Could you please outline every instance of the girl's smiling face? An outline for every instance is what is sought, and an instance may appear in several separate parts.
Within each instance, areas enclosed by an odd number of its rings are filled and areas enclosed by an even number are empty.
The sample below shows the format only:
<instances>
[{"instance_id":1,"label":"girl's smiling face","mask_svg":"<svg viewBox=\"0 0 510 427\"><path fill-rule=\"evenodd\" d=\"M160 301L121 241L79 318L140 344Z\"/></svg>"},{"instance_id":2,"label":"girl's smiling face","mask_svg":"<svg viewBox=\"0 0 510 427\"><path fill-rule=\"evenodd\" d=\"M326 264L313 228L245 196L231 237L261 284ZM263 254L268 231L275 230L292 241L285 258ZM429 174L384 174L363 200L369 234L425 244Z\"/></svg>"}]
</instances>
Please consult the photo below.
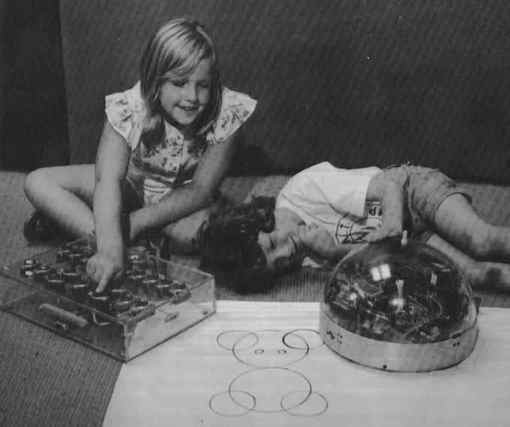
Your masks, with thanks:
<instances>
[{"instance_id":1,"label":"girl's smiling face","mask_svg":"<svg viewBox=\"0 0 510 427\"><path fill-rule=\"evenodd\" d=\"M203 59L189 75L183 76L174 76L165 81L161 86L159 96L161 106L170 121L175 123L179 128L184 129L192 125L204 110L209 102L211 93L211 59Z\"/></svg>"}]
</instances>

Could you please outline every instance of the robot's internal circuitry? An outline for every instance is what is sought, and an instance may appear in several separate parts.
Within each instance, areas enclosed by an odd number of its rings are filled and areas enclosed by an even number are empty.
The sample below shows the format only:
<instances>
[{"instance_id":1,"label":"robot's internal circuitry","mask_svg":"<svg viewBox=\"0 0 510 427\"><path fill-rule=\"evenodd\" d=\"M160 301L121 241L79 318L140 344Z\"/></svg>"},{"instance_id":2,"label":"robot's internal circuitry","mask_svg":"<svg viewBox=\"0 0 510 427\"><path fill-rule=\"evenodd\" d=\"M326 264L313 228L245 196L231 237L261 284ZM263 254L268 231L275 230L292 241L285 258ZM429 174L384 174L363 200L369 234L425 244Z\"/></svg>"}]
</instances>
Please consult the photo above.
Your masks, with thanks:
<instances>
[{"instance_id":1,"label":"robot's internal circuitry","mask_svg":"<svg viewBox=\"0 0 510 427\"><path fill-rule=\"evenodd\" d=\"M377 357L385 358L384 353L395 362L394 369L399 370L399 363L406 364L405 357L411 358L409 344L434 345L440 343L455 353L457 347L461 345L459 338L467 334L466 347L471 350L477 335L477 307L469 284L466 279L451 261L441 253L428 245L413 241L404 244L398 239L389 239L382 242L367 245L363 249L344 258L337 266L326 285L321 310L322 332L327 344L341 354L348 354L348 358L363 360L368 364L378 366ZM412 347L413 351L434 351L433 347L419 349ZM374 350L369 360L366 350L372 346ZM457 360L457 355L453 353L452 360ZM385 362L379 366L390 366Z\"/></svg>"}]
</instances>

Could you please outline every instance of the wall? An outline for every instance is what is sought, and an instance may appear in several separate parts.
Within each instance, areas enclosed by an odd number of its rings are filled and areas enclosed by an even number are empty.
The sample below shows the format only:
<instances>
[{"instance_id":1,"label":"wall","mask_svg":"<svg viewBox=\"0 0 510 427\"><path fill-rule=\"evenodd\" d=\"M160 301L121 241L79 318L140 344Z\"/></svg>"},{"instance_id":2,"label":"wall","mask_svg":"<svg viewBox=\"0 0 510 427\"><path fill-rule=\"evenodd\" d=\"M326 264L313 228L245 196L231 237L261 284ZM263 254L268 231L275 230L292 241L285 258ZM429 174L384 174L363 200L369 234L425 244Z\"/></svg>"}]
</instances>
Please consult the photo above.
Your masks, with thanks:
<instances>
[{"instance_id":1,"label":"wall","mask_svg":"<svg viewBox=\"0 0 510 427\"><path fill-rule=\"evenodd\" d=\"M290 172L326 158L345 168L376 164L383 166L406 161L440 168L455 178L510 183L510 49L510 6L506 0L430 0L426 2L402 0L277 0L170 0L88 0L61 0L63 52L66 77L71 157L72 162L88 162L93 160L102 124L104 95L127 88L137 80L137 58L148 35L167 18L183 14L194 15L209 28L220 50L224 82L229 87L247 92L259 100L259 107L243 134L244 144L251 147L250 155L259 151L261 167L244 157L245 172Z\"/></svg>"},{"instance_id":2,"label":"wall","mask_svg":"<svg viewBox=\"0 0 510 427\"><path fill-rule=\"evenodd\" d=\"M67 134L65 94L61 50L58 0L47 0L43 2L36 0L20 0L14 1L0 0L1 33L0 38L0 87L0 167L7 169L29 170L41 166L61 164L67 162L69 157L69 147Z\"/></svg>"},{"instance_id":3,"label":"wall","mask_svg":"<svg viewBox=\"0 0 510 427\"><path fill-rule=\"evenodd\" d=\"M6 78L7 70L5 65L6 63L6 58L5 51L6 49L7 35L5 31L5 25L7 18L6 10L7 8L7 0L0 0L0 147L2 146L3 126L4 122L5 110L5 101Z\"/></svg>"}]
</instances>

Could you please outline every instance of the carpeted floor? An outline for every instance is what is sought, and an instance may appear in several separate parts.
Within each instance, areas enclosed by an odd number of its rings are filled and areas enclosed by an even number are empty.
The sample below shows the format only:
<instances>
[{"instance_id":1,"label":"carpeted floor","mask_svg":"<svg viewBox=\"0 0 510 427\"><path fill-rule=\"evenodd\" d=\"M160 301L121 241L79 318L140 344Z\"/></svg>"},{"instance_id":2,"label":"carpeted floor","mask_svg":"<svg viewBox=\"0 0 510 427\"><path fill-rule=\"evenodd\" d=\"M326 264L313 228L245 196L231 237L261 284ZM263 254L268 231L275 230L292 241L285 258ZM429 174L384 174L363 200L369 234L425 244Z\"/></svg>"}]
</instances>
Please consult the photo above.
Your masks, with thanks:
<instances>
[{"instance_id":1,"label":"carpeted floor","mask_svg":"<svg viewBox=\"0 0 510 427\"><path fill-rule=\"evenodd\" d=\"M64 339L47 330L7 313L0 312L0 426L97 426L101 424L120 369L121 363L71 340ZM23 194L23 173L0 172L0 259L3 266L47 249L48 246L28 246L22 235L21 229L23 222L29 215L32 209ZM0 281L0 301L10 300L15 294L19 294L23 291L18 284L2 277Z\"/></svg>"},{"instance_id":2,"label":"carpeted floor","mask_svg":"<svg viewBox=\"0 0 510 427\"><path fill-rule=\"evenodd\" d=\"M37 426L101 426L121 366L120 362L73 341L66 339L38 326L7 313L0 311L0 426L18 426L22 427ZM49 249L52 245L28 245L22 234L22 226L33 210L23 195L24 174L13 172L0 172L0 263L4 266ZM315 301L319 298L322 273L314 271L289 276L281 280L281 285L270 293L245 296L238 295L224 287L218 286L217 297L223 299L248 299L298 301ZM0 302L10 300L16 295L22 295L23 289L13 281L0 276ZM228 191L235 186L238 200L242 200L253 187L254 180L249 178L236 179L235 185L230 180L225 185ZM183 262L192 264L194 260L182 258ZM303 282L310 285L300 287ZM283 179L277 179L278 186Z\"/></svg>"},{"instance_id":3,"label":"carpeted floor","mask_svg":"<svg viewBox=\"0 0 510 427\"><path fill-rule=\"evenodd\" d=\"M44 329L6 313L0 311L0 426L101 426L122 363L70 340L67 340ZM23 195L24 174L13 172L0 172L0 261L3 266L48 249L49 245L27 245L21 231L24 221L33 210ZM274 289L264 294L238 295L217 281L217 299L292 301L320 301L326 273L313 270L305 270L282 278ZM510 189L491 186L472 186L475 205L480 212L497 223L510 225L510 211L501 207L510 206ZM287 177L280 176L256 180L252 177L228 179L222 189L228 193L235 193L235 200L243 200L250 194L261 194L274 195L285 182ZM482 298L482 305L491 306L510 307L510 297L502 294L477 292ZM22 291L19 285L2 277L0 281L0 302ZM182 259L186 262L193 263L193 259Z\"/></svg>"}]
</instances>

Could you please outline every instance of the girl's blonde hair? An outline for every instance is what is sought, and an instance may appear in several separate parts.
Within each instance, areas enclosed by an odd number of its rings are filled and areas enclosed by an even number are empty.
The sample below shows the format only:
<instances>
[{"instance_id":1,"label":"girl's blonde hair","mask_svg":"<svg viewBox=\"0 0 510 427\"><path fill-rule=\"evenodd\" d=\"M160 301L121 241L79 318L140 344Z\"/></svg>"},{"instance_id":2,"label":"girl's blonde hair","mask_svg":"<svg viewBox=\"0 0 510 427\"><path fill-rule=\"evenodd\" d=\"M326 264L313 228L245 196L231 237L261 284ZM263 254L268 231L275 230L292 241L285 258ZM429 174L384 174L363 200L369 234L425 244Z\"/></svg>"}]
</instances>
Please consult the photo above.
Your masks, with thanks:
<instances>
[{"instance_id":1,"label":"girl's blonde hair","mask_svg":"<svg viewBox=\"0 0 510 427\"><path fill-rule=\"evenodd\" d=\"M142 134L143 141L149 146L160 142L164 135L164 123L159 98L160 86L171 77L182 77L190 74L203 59L211 59L211 83L209 103L193 125L192 131L195 135L203 137L210 128L217 118L221 105L221 99L222 87L219 74L217 57L213 42L202 25L195 20L183 17L171 20L160 27L147 43L141 59L140 70L141 93L146 105L148 113Z\"/></svg>"}]
</instances>

